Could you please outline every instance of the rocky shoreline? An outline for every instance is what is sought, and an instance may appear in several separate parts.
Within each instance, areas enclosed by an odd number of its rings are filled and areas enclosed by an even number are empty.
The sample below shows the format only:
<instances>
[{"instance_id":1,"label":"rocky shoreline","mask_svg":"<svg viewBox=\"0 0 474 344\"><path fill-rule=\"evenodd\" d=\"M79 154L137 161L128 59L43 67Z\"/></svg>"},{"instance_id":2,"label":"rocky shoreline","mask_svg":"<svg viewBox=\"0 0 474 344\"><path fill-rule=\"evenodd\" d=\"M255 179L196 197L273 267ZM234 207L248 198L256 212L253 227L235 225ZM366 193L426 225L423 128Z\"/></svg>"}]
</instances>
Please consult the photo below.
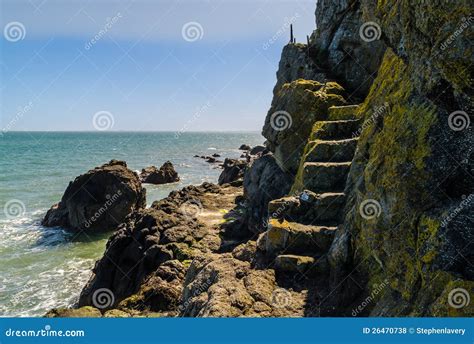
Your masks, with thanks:
<instances>
[{"instance_id":1,"label":"rocky shoreline","mask_svg":"<svg viewBox=\"0 0 474 344\"><path fill-rule=\"evenodd\" d=\"M289 316L474 316L473 303L469 301L474 289L474 202L469 201L474 191L472 112L472 46L468 40L472 27L453 38L449 35L472 12L467 0L449 4L441 1L423 2L408 5L403 2L337 1L318 1L316 13L317 28L304 44L291 42L283 48L272 100L263 128L266 144L255 156L245 153L240 161L225 159L219 185L207 183L175 191L149 208L144 208L137 175L129 178L135 186L124 188L128 196L119 219L112 221L115 232L108 241L105 254L96 264L75 308L53 310L46 316ZM50 212L45 221L83 229L84 211L70 210L67 197ZM66 211L80 222L63 221ZM217 163L217 157L204 157L211 164ZM450 49L440 49L449 37ZM99 198L108 193L98 188ZM113 183L112 190L122 190Z\"/></svg>"}]
</instances>

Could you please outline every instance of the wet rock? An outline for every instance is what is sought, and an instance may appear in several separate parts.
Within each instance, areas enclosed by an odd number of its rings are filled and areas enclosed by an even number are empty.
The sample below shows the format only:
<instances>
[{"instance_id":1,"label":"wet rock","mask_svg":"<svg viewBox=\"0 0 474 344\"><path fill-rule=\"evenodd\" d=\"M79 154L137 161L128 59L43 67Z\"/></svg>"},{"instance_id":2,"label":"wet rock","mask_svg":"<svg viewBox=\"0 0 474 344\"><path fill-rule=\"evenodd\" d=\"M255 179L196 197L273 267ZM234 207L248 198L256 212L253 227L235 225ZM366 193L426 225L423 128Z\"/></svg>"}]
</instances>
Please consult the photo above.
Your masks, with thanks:
<instances>
[{"instance_id":1,"label":"wet rock","mask_svg":"<svg viewBox=\"0 0 474 344\"><path fill-rule=\"evenodd\" d=\"M143 183L156 184L163 184L176 182L180 180L178 174L175 170L173 165L170 161L166 161L158 170L155 166L151 166L143 169L140 175L140 178Z\"/></svg>"},{"instance_id":2,"label":"wet rock","mask_svg":"<svg viewBox=\"0 0 474 344\"><path fill-rule=\"evenodd\" d=\"M239 148L239 150L243 150L247 151L251 149L251 148L250 146L246 144L242 144Z\"/></svg>"},{"instance_id":3,"label":"wet rock","mask_svg":"<svg viewBox=\"0 0 474 344\"><path fill-rule=\"evenodd\" d=\"M250 155L256 155L260 153L265 154L267 152L267 148L264 146L254 146L249 152Z\"/></svg>"},{"instance_id":4,"label":"wet rock","mask_svg":"<svg viewBox=\"0 0 474 344\"><path fill-rule=\"evenodd\" d=\"M52 206L42 221L42 225L49 227L58 226L74 230L91 232L113 230L130 214L134 211L144 208L146 204L145 196L146 192L142 187L137 174L127 168L126 162L113 160L108 163L91 170L71 181L59 203Z\"/></svg>"}]
</instances>

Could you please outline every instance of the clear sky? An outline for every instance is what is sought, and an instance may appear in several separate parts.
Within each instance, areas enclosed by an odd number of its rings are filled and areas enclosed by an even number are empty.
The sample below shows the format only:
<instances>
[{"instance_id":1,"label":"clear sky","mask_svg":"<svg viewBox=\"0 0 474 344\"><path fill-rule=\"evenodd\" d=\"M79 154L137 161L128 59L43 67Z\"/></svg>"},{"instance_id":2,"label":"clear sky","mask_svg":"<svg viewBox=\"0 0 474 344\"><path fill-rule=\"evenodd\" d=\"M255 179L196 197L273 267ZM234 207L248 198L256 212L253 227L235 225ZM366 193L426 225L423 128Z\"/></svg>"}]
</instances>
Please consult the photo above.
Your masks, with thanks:
<instances>
[{"instance_id":1,"label":"clear sky","mask_svg":"<svg viewBox=\"0 0 474 344\"><path fill-rule=\"evenodd\" d=\"M80 0L1 0L0 21L2 31L0 53L1 83L0 130L94 130L97 125L105 125L107 130L184 131L227 130L260 130L271 101L281 49L289 40L288 22L293 22L296 40L303 43L315 27L314 18L316 0L261 0L194 0L182 1L136 0L132 1ZM106 124L97 124L101 116L105 116Z\"/></svg>"}]
</instances>

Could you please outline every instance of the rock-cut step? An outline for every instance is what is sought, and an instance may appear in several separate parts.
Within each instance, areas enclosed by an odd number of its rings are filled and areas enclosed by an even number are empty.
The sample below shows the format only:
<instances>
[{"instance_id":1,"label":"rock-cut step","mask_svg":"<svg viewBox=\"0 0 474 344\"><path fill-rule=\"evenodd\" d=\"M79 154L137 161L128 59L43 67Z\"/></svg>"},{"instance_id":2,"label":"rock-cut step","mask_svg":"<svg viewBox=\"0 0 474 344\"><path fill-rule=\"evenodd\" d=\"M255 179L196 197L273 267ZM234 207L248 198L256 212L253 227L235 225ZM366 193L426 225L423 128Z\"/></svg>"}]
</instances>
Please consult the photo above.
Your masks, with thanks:
<instances>
[{"instance_id":1,"label":"rock-cut step","mask_svg":"<svg viewBox=\"0 0 474 344\"><path fill-rule=\"evenodd\" d=\"M312 134L310 138L311 141L318 140L334 140L351 138L358 137L359 133L361 120L357 119L352 119L350 120L343 120L321 121L316 122L313 127Z\"/></svg>"},{"instance_id":2,"label":"rock-cut step","mask_svg":"<svg viewBox=\"0 0 474 344\"><path fill-rule=\"evenodd\" d=\"M298 197L291 196L285 197L271 201L268 206L268 211L269 217L289 221L295 221L303 224L322 225L333 225L339 223L341 219L344 205L345 205L345 193L327 193L317 194L305 189Z\"/></svg>"},{"instance_id":3,"label":"rock-cut step","mask_svg":"<svg viewBox=\"0 0 474 344\"><path fill-rule=\"evenodd\" d=\"M329 107L328 112L328 120L336 121L337 120L353 120L358 118L358 115L359 105L347 105L345 106L333 106Z\"/></svg>"},{"instance_id":4,"label":"rock-cut step","mask_svg":"<svg viewBox=\"0 0 474 344\"><path fill-rule=\"evenodd\" d=\"M308 275L313 274L319 274L328 272L329 268L328 262L326 256L316 257L287 254L276 256L275 263L275 267L276 271L288 273L292 274L299 273Z\"/></svg>"},{"instance_id":5,"label":"rock-cut step","mask_svg":"<svg viewBox=\"0 0 474 344\"><path fill-rule=\"evenodd\" d=\"M344 190L346 180L351 164L350 160L349 162L305 162L303 168L302 181L304 188L317 193L332 192L340 192Z\"/></svg>"},{"instance_id":6,"label":"rock-cut step","mask_svg":"<svg viewBox=\"0 0 474 344\"><path fill-rule=\"evenodd\" d=\"M313 141L309 143L312 147L309 151L305 157L305 162L344 162L351 161L354 155L357 146L358 138L350 138L352 139L334 140L319 140Z\"/></svg>"},{"instance_id":7,"label":"rock-cut step","mask_svg":"<svg viewBox=\"0 0 474 344\"><path fill-rule=\"evenodd\" d=\"M269 228L262 238L263 242L263 249L269 254L275 256L279 254L305 254L313 256L319 254L323 254L328 251L334 237L337 227L305 225L296 222L280 221L276 219L270 219L269 224Z\"/></svg>"}]
</instances>

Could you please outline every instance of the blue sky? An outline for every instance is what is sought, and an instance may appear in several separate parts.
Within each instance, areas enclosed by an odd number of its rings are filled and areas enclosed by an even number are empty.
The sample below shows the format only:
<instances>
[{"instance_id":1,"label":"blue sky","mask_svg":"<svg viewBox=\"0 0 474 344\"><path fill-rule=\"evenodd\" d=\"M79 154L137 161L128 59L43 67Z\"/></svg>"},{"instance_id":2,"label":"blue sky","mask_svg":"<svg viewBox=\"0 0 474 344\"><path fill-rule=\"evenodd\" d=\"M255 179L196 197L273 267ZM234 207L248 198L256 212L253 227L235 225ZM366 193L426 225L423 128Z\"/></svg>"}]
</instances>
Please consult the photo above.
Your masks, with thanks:
<instances>
[{"instance_id":1,"label":"blue sky","mask_svg":"<svg viewBox=\"0 0 474 344\"><path fill-rule=\"evenodd\" d=\"M94 114L99 113L108 115L108 130L152 131L260 130L271 101L281 50L289 39L288 23L293 22L297 41L304 42L315 27L314 18L315 0L271 1L246 0L222 1L203 0L175 1L114 1L82 0L56 1L0 0L2 29L0 58L1 84L0 114L2 130L95 130Z\"/></svg>"}]
</instances>

